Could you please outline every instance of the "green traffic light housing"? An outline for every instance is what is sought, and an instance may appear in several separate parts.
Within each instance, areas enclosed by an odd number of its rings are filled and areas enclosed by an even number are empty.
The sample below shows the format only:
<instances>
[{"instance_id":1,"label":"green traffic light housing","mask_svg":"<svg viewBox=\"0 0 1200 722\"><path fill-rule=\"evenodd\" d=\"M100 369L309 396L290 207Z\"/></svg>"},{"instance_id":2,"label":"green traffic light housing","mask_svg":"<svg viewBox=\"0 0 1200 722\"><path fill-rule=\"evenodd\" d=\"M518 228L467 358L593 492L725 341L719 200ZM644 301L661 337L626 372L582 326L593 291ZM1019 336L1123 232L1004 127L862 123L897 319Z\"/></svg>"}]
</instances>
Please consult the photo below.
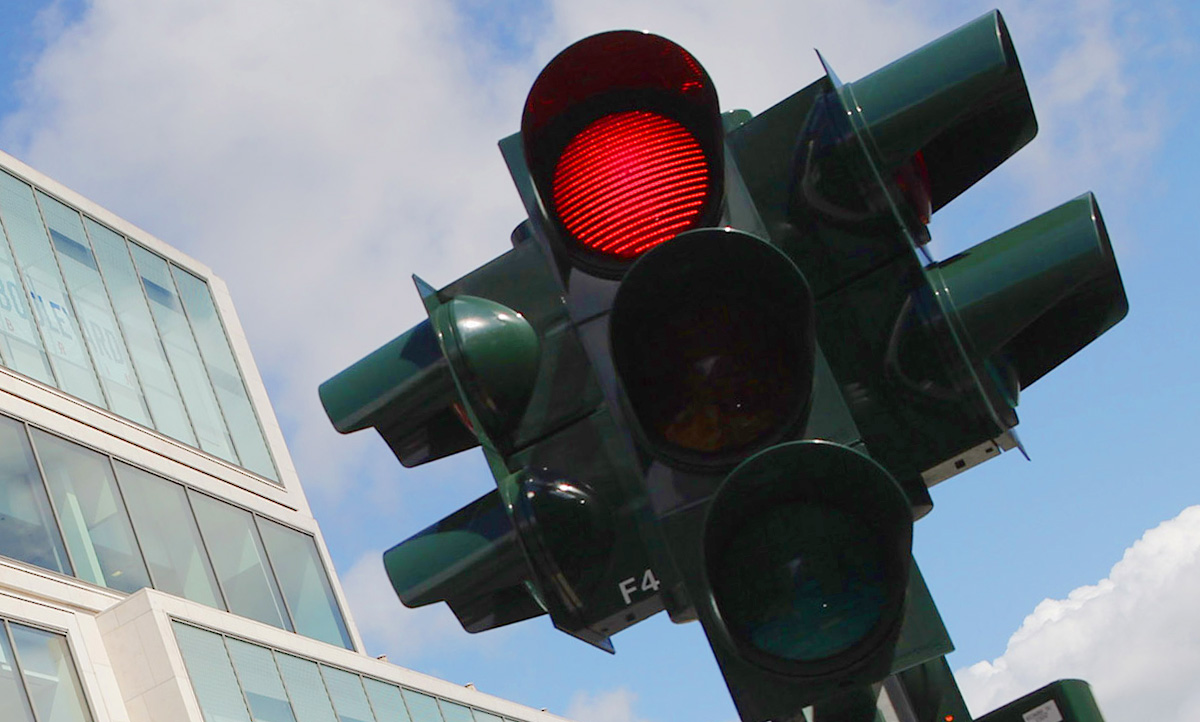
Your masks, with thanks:
<instances>
[{"instance_id":1,"label":"green traffic light housing","mask_svg":"<svg viewBox=\"0 0 1200 722\"><path fill-rule=\"evenodd\" d=\"M1046 720L1055 720L1063 722L1105 722L1088 682L1077 679L1065 679L1051 683L976 719L976 722L1024 722Z\"/></svg>"},{"instance_id":2,"label":"green traffic light housing","mask_svg":"<svg viewBox=\"0 0 1200 722\"><path fill-rule=\"evenodd\" d=\"M541 615L546 612L531 581L530 571L517 534L498 491L493 491L385 552L383 562L390 582L402 603L409 607L418 607L445 601L467 631L477 632Z\"/></svg>"},{"instance_id":3,"label":"green traffic light housing","mask_svg":"<svg viewBox=\"0 0 1200 722\"><path fill-rule=\"evenodd\" d=\"M376 428L400 461L408 468L477 446L479 441L454 412L453 405L459 397L447 360L440 348L432 323L426 320L378 349L319 386L320 399L334 427L343 434L371 427Z\"/></svg>"},{"instance_id":4,"label":"green traffic light housing","mask_svg":"<svg viewBox=\"0 0 1200 722\"><path fill-rule=\"evenodd\" d=\"M481 437L511 429L524 413L536 379L540 349L538 335L519 313L492 300L464 295L443 304L429 285L413 277L428 309L429 318L319 386L319 396L335 428L343 434L374 426L406 467L414 466L479 445Z\"/></svg>"},{"instance_id":5,"label":"green traffic light housing","mask_svg":"<svg viewBox=\"0 0 1200 722\"><path fill-rule=\"evenodd\" d=\"M537 196L527 198L532 220L562 263L601 277L616 278L641 254L687 230L714 225L720 216L724 194L724 133L715 86L701 65L685 49L658 35L634 31L612 31L582 39L561 52L540 72L527 97L521 124L522 154Z\"/></svg>"},{"instance_id":6,"label":"green traffic light housing","mask_svg":"<svg viewBox=\"0 0 1200 722\"><path fill-rule=\"evenodd\" d=\"M934 289L945 298L952 322L977 359L994 359L1013 371L1019 388L1026 388L1120 321L1128 312L1128 304L1105 226L1093 194L1088 193L983 243L932 266L930 275L939 285Z\"/></svg>"},{"instance_id":7,"label":"green traffic light housing","mask_svg":"<svg viewBox=\"0 0 1200 722\"><path fill-rule=\"evenodd\" d=\"M834 80L837 97L874 164L886 178L920 153L930 181L930 212L936 212L1032 140L1038 131L1033 107L1007 26L999 12L994 10L857 81L843 85Z\"/></svg>"}]
</instances>

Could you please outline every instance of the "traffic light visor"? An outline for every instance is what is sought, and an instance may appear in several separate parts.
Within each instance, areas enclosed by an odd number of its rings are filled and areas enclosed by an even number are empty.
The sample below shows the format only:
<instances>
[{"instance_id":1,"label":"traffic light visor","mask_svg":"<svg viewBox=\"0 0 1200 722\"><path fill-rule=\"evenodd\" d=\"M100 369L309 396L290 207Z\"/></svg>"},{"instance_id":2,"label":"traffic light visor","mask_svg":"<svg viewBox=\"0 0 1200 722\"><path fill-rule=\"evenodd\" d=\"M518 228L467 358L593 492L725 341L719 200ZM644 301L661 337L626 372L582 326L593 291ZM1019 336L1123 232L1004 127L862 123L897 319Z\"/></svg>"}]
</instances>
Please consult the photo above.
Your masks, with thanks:
<instances>
[{"instance_id":1,"label":"traffic light visor","mask_svg":"<svg viewBox=\"0 0 1200 722\"><path fill-rule=\"evenodd\" d=\"M1094 196L1090 192L931 267L930 276L959 336L964 337L977 359L999 358L1013 369L1023 390L1119 322L1128 312L1128 303L1110 240Z\"/></svg>"},{"instance_id":2,"label":"traffic light visor","mask_svg":"<svg viewBox=\"0 0 1200 722\"><path fill-rule=\"evenodd\" d=\"M631 31L617 31L589 37L566 49L547 65L532 87L526 103L521 129L526 160L541 202L565 249L579 262L597 272L618 271L642 253L684 231L713 224L720 211L723 180L723 133L715 89L706 72L686 50L660 36Z\"/></svg>"}]
</instances>

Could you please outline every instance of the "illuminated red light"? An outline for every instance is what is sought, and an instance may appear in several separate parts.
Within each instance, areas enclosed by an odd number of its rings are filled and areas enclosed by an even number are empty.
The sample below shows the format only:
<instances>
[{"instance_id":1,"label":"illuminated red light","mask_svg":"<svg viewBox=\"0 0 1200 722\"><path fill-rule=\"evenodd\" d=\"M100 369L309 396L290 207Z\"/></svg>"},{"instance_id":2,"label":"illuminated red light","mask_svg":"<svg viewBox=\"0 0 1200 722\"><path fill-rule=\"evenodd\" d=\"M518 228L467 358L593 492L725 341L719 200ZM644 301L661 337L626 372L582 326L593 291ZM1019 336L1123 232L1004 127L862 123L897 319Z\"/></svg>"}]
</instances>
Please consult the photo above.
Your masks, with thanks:
<instances>
[{"instance_id":1,"label":"illuminated red light","mask_svg":"<svg viewBox=\"0 0 1200 722\"><path fill-rule=\"evenodd\" d=\"M630 259L694 226L704 207L710 190L709 163L697 139L681 124L660 114L644 111L625 111L604 116L587 125L567 145L559 157L552 179L552 194L555 211L566 230L583 247L615 258Z\"/></svg>"}]
</instances>

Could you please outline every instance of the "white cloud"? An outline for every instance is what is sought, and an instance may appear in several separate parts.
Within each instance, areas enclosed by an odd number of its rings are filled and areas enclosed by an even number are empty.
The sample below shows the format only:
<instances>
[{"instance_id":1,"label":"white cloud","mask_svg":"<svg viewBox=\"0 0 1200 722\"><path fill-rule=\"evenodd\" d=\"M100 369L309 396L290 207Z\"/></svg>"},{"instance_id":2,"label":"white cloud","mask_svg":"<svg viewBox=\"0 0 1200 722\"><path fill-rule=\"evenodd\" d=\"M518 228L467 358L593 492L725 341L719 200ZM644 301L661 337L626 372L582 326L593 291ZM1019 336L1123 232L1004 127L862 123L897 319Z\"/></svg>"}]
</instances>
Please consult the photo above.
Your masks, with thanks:
<instances>
[{"instance_id":1,"label":"white cloud","mask_svg":"<svg viewBox=\"0 0 1200 722\"><path fill-rule=\"evenodd\" d=\"M1107 578L1095 585L1078 588L1065 599L1042 601L1011 638L1003 656L990 662L983 661L957 672L958 682L974 714L989 711L1056 679L1081 678L1090 683L1108 722L1135 722L1152 719L1162 722L1190 722L1200 717L1200 688L1195 683L1195 670L1200 669L1200 615L1196 611L1196 600L1200 598L1200 506L1194 506L1148 532L1126 552Z\"/></svg>"},{"instance_id":2,"label":"white cloud","mask_svg":"<svg viewBox=\"0 0 1200 722\"><path fill-rule=\"evenodd\" d=\"M1014 160L1031 204L1045 205L1048 198L1066 200L1094 186L1099 191L1137 187L1139 176L1147 170L1150 155L1159 145L1164 128L1162 88L1135 78L1134 59L1144 57L1151 41L1137 32L1139 15L1158 12L1150 8L1120 8L1109 0L1080 0L1052 5L1029 0L1012 4L1006 14L1039 121L1039 137Z\"/></svg>"},{"instance_id":3,"label":"white cloud","mask_svg":"<svg viewBox=\"0 0 1200 722\"><path fill-rule=\"evenodd\" d=\"M580 722L648 722L643 718L634 714L634 709L638 695L625 688L618 688L608 691L598 692L594 694L583 691L576 692L571 701L565 717Z\"/></svg>"},{"instance_id":4,"label":"white cloud","mask_svg":"<svg viewBox=\"0 0 1200 722\"><path fill-rule=\"evenodd\" d=\"M97 0L81 19L50 43L23 84L23 108L4 122L4 144L35 166L208 263L229 284L261 368L271 384L279 414L291 434L298 464L311 491L344 485L329 459L353 462L349 447L331 433L316 400L317 383L420 320L423 312L408 276L415 271L439 285L508 248L508 233L522 215L494 142L516 128L524 82L514 83L509 66L476 67L464 47L474 47L450 4L429 0L399 3L371 0L356 3L212 0L164 3L142 0Z\"/></svg>"}]
</instances>

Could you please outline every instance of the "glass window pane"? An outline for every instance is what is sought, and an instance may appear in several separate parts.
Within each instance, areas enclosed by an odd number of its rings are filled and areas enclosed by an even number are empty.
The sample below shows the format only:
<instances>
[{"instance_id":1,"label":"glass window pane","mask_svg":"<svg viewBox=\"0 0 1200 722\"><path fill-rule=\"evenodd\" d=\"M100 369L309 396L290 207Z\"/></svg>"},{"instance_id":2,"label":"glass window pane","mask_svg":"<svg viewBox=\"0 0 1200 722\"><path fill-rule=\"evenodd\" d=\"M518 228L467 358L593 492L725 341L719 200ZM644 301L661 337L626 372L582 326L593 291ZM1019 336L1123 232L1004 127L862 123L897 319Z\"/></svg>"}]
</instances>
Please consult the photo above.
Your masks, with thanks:
<instances>
[{"instance_id":1,"label":"glass window pane","mask_svg":"<svg viewBox=\"0 0 1200 722\"><path fill-rule=\"evenodd\" d=\"M352 649L349 635L321 560L313 537L266 519L258 518L259 525L268 556L285 599L297 632L313 638Z\"/></svg>"},{"instance_id":2,"label":"glass window pane","mask_svg":"<svg viewBox=\"0 0 1200 722\"><path fill-rule=\"evenodd\" d=\"M385 683L371 678L363 678L364 685L370 702L377 719L381 722L410 722L410 718L401 696L400 689L394 685Z\"/></svg>"},{"instance_id":3,"label":"glass window pane","mask_svg":"<svg viewBox=\"0 0 1200 722\"><path fill-rule=\"evenodd\" d=\"M293 703L297 722L338 722L316 663L277 652L275 657L289 695Z\"/></svg>"},{"instance_id":4,"label":"glass window pane","mask_svg":"<svg viewBox=\"0 0 1200 722\"><path fill-rule=\"evenodd\" d=\"M226 642L254 722L296 722L282 683L271 652L265 648L230 638Z\"/></svg>"},{"instance_id":5,"label":"glass window pane","mask_svg":"<svg viewBox=\"0 0 1200 722\"><path fill-rule=\"evenodd\" d=\"M40 328L60 389L99 406L106 405L85 347L51 246L30 186L6 173L0 173L0 212L28 293L31 299L35 320Z\"/></svg>"},{"instance_id":6,"label":"glass window pane","mask_svg":"<svg viewBox=\"0 0 1200 722\"><path fill-rule=\"evenodd\" d=\"M196 441L174 378L130 256L126 240L121 236L89 219L85 219L85 225L91 238L97 263L106 283L117 319L122 330L156 430L193 446Z\"/></svg>"},{"instance_id":7,"label":"glass window pane","mask_svg":"<svg viewBox=\"0 0 1200 722\"><path fill-rule=\"evenodd\" d=\"M53 518L44 485L35 463L23 424L6 417L0 417L0 554L68 575L71 570L56 523Z\"/></svg>"},{"instance_id":8,"label":"glass window pane","mask_svg":"<svg viewBox=\"0 0 1200 722\"><path fill-rule=\"evenodd\" d=\"M67 289L77 314L83 337L97 370L110 410L145 426L152 425L147 408L94 256L92 252L78 212L39 192L38 196Z\"/></svg>"},{"instance_id":9,"label":"glass window pane","mask_svg":"<svg viewBox=\"0 0 1200 722\"><path fill-rule=\"evenodd\" d=\"M0 708L6 715L5 719L11 718L16 722L35 722L21 681L18 676L14 656L2 623L0 623Z\"/></svg>"},{"instance_id":10,"label":"glass window pane","mask_svg":"<svg viewBox=\"0 0 1200 722\"><path fill-rule=\"evenodd\" d=\"M286 616L281 598L265 559L262 546L251 513L203 494L194 493L190 495L203 537L230 611L256 620L292 631L290 623Z\"/></svg>"},{"instance_id":11,"label":"glass window pane","mask_svg":"<svg viewBox=\"0 0 1200 722\"><path fill-rule=\"evenodd\" d=\"M229 429L237 454L245 468L273 480L278 478L263 435L227 337L206 283L192 274L177 267L171 266L181 299Z\"/></svg>"},{"instance_id":12,"label":"glass window pane","mask_svg":"<svg viewBox=\"0 0 1200 722\"><path fill-rule=\"evenodd\" d=\"M214 575L202 546L200 534L183 486L117 460L115 467L133 525L148 563L153 585L157 589L223 610Z\"/></svg>"},{"instance_id":13,"label":"glass window pane","mask_svg":"<svg viewBox=\"0 0 1200 722\"><path fill-rule=\"evenodd\" d=\"M444 722L435 699L427 695L405 688L401 691L413 722Z\"/></svg>"},{"instance_id":14,"label":"glass window pane","mask_svg":"<svg viewBox=\"0 0 1200 722\"><path fill-rule=\"evenodd\" d=\"M475 722L504 722L503 717L476 709L473 712Z\"/></svg>"},{"instance_id":15,"label":"glass window pane","mask_svg":"<svg viewBox=\"0 0 1200 722\"><path fill-rule=\"evenodd\" d=\"M130 247L154 319L178 384L201 449L234 463L238 463L209 379L179 299L166 261L134 243Z\"/></svg>"},{"instance_id":16,"label":"glass window pane","mask_svg":"<svg viewBox=\"0 0 1200 722\"><path fill-rule=\"evenodd\" d=\"M321 665L321 671L334 706L339 722L376 722L368 702L359 676L346 671Z\"/></svg>"},{"instance_id":17,"label":"glass window pane","mask_svg":"<svg viewBox=\"0 0 1200 722\"><path fill-rule=\"evenodd\" d=\"M130 593L151 584L114 478L109 457L34 428L32 436L56 509L61 528L71 553L77 578Z\"/></svg>"},{"instance_id":18,"label":"glass window pane","mask_svg":"<svg viewBox=\"0 0 1200 722\"><path fill-rule=\"evenodd\" d=\"M7 240L7 233L0 241L0 353L6 366L49 385L57 385L38 329L33 320L28 297Z\"/></svg>"},{"instance_id":19,"label":"glass window pane","mask_svg":"<svg viewBox=\"0 0 1200 722\"><path fill-rule=\"evenodd\" d=\"M86 703L65 636L13 623L9 623L21 671L39 722L90 722L92 718Z\"/></svg>"},{"instance_id":20,"label":"glass window pane","mask_svg":"<svg viewBox=\"0 0 1200 722\"><path fill-rule=\"evenodd\" d=\"M250 722L245 703L222 637L218 634L175 622L173 625L180 650L198 702L206 722Z\"/></svg>"},{"instance_id":21,"label":"glass window pane","mask_svg":"<svg viewBox=\"0 0 1200 722\"><path fill-rule=\"evenodd\" d=\"M474 722L470 708L464 706L441 698L439 702L443 716L446 722Z\"/></svg>"}]
</instances>

